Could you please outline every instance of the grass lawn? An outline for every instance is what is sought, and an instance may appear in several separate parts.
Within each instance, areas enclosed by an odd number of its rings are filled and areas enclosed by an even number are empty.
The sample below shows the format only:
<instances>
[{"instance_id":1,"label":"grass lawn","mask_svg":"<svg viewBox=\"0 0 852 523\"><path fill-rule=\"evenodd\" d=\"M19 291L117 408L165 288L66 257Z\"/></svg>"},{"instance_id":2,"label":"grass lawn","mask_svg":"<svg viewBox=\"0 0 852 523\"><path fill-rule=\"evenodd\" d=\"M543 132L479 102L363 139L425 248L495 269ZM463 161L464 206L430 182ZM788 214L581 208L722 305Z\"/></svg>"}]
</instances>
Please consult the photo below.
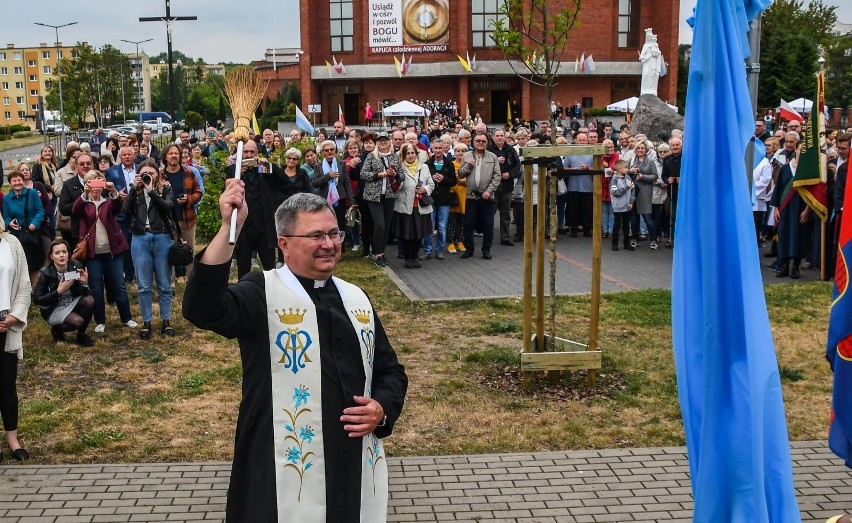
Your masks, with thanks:
<instances>
[{"instance_id":1,"label":"grass lawn","mask_svg":"<svg viewBox=\"0 0 852 523\"><path fill-rule=\"evenodd\" d=\"M13 138L10 140L0 142L0 152L3 152L40 143L44 142L44 136L36 133L31 136L24 138Z\"/></svg>"},{"instance_id":2,"label":"grass lawn","mask_svg":"<svg viewBox=\"0 0 852 523\"><path fill-rule=\"evenodd\" d=\"M604 295L602 302L600 344L604 351L603 368L593 389L585 388L584 372L563 375L555 384L541 376L533 393L522 393L518 368L523 304L520 299L481 300L443 304L411 304L372 263L347 255L337 274L363 286L371 296L411 381L405 411L387 445L391 455L418 455L683 445L684 439L678 405L671 343L669 291L651 290ZM38 463L230 460L237 412L240 399L241 369L236 343L190 327L179 315L182 286L178 286L173 323L179 335L171 340L160 337L157 323L152 341L139 341L137 332L118 326L114 308L108 308L107 332L93 349L51 342L48 327L35 310L25 337L25 358L19 367L20 435ZM824 353L830 289L828 282L767 286L767 299L782 377L791 440L824 439L828 421L831 380ZM560 336L578 340L586 338L589 297L560 298L557 319Z\"/></svg>"}]
</instances>

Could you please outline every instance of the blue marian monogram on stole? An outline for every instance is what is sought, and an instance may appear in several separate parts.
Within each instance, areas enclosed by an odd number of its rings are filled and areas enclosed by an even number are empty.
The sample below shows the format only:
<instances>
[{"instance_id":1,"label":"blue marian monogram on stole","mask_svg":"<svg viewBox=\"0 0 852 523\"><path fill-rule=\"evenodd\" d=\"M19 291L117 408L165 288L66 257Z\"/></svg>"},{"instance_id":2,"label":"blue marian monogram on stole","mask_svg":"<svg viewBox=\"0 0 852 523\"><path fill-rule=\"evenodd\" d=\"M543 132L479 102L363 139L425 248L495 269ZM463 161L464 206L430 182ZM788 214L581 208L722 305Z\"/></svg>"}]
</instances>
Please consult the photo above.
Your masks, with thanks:
<instances>
[{"instance_id":1,"label":"blue marian monogram on stole","mask_svg":"<svg viewBox=\"0 0 852 523\"><path fill-rule=\"evenodd\" d=\"M276 339L276 346L284 353L278 363L284 363L284 368L289 369L296 375L300 369L305 369L305 364L312 361L306 354L313 343L309 333L299 327L303 320L306 310L293 309L281 310L275 310L281 323L288 326L284 330L280 331ZM281 344L284 337L285 342Z\"/></svg>"},{"instance_id":2,"label":"blue marian monogram on stole","mask_svg":"<svg viewBox=\"0 0 852 523\"><path fill-rule=\"evenodd\" d=\"M363 325L360 332L361 342L366 349L368 365L372 368L374 360L374 340L375 336L374 331L369 329L370 317L369 311L363 310L353 310L352 313L358 322Z\"/></svg>"},{"instance_id":3,"label":"blue marian monogram on stole","mask_svg":"<svg viewBox=\"0 0 852 523\"><path fill-rule=\"evenodd\" d=\"M291 409L283 409L290 421L283 426L287 432L284 441L292 441L291 445L287 450L285 468L291 468L299 475L300 485L296 500L300 502L305 473L313 466L311 459L315 453L307 450L315 437L314 429L310 425L298 426L297 422L300 415L311 411L307 406L310 396L309 389L304 385L299 385L293 392L294 407ZM304 404L305 408L299 408Z\"/></svg>"}]
</instances>

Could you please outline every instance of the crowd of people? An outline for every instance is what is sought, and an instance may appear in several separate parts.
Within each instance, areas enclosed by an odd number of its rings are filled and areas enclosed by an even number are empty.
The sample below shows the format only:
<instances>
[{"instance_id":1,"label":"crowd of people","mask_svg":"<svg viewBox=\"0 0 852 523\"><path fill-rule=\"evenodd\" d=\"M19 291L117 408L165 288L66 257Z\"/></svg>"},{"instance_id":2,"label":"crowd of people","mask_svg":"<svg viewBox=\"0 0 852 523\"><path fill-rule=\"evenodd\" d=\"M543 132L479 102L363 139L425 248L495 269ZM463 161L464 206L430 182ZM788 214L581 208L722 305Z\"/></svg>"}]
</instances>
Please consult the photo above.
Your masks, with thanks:
<instances>
[{"instance_id":1,"label":"crowd of people","mask_svg":"<svg viewBox=\"0 0 852 523\"><path fill-rule=\"evenodd\" d=\"M548 238L550 229L550 177L556 177L556 232L567 237L592 236L594 184L601 183L603 237L611 239L612 251L633 251L646 241L649 250L673 246L684 134L674 128L666 142L656 144L643 135L605 123L552 129L545 122L535 131L523 126L489 129L482 122L469 124L440 111L424 126L411 122L378 132L348 128L340 121L310 137L295 129L284 137L267 128L244 144L241 172L248 212L233 254L239 278L250 272L256 261L267 271L284 261L275 226L276 209L295 194L316 194L333 208L338 230L315 239L335 243L384 267L391 248L409 270L420 268L425 260L468 259L478 255L490 261L494 241L510 247L524 240L524 207L531 204L535 217L539 191L545 191ZM16 437L15 368L22 351L21 332L26 325L29 300L37 304L54 340L93 346L89 324L98 335L107 331L107 307L114 306L120 326L136 330L143 341L154 334L154 289L157 293L160 335L167 337L177 334L170 323L175 282L184 282L194 267L169 261L177 237L194 250L197 212L205 192L204 183L221 166L226 180L237 176L233 137L210 127L201 139L184 130L177 141L158 148L147 129L138 138L95 135L91 143L69 143L61 157L47 144L33 163L21 162L8 175L9 189L0 202L0 339L7 347L0 360L0 406L10 448L20 460L27 458ZM819 225L795 191L786 198L782 191L795 173L803 123L794 120L770 135L762 118L756 121L755 138L765 143L766 155L755 169L753 198L756 242L768 246L778 277L799 278L802 258L819 267ZM593 168L593 156L565 156L560 163L567 172L535 164L532 169L532 201L525 202L522 147L551 143L602 144L603 177L581 172ZM842 204L852 131L827 135L829 214L837 220ZM135 287L142 325L133 319L130 291Z\"/></svg>"},{"instance_id":2,"label":"crowd of people","mask_svg":"<svg viewBox=\"0 0 852 523\"><path fill-rule=\"evenodd\" d=\"M777 277L799 279L803 268L818 270L823 268L828 275L833 275L847 173L852 127L843 132L834 131L826 134L823 150L826 155L826 212L828 219L825 242L822 242L822 222L808 206L795 189L788 190L799 166L803 137L803 123L797 120L789 121L785 129L777 128L771 135L766 120L758 118L755 123L754 139L764 143L766 153L753 171L753 191L752 196L756 238L759 245L765 246L771 242L770 250L763 256L776 259L766 268L775 271Z\"/></svg>"}]
</instances>

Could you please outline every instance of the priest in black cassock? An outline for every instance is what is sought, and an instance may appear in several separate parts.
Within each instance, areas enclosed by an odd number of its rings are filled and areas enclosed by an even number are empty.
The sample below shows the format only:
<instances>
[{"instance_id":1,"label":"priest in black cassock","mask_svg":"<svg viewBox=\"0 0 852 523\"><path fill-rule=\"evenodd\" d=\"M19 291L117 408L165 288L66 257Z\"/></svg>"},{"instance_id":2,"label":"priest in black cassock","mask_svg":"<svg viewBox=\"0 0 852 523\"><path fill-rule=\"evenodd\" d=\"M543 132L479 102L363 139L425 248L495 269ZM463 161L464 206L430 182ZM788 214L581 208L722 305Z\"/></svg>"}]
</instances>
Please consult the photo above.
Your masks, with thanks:
<instances>
[{"instance_id":1,"label":"priest in black cassock","mask_svg":"<svg viewBox=\"0 0 852 523\"><path fill-rule=\"evenodd\" d=\"M183 307L184 316L196 326L239 340L243 370L243 392L236 432L234 457L226 513L227 522L363 522L386 521L388 492L386 459L381 439L390 435L402 409L407 388L407 377L366 294L358 287L331 275L341 255L343 232L339 230L335 213L324 199L313 194L296 194L280 206L275 214L276 231L286 264L277 270L249 273L233 285L228 283L233 247L227 243L232 210L237 209L237 234L248 214L243 181L230 178L220 199L221 228L206 249L197 255L195 268L186 288Z\"/></svg>"}]
</instances>

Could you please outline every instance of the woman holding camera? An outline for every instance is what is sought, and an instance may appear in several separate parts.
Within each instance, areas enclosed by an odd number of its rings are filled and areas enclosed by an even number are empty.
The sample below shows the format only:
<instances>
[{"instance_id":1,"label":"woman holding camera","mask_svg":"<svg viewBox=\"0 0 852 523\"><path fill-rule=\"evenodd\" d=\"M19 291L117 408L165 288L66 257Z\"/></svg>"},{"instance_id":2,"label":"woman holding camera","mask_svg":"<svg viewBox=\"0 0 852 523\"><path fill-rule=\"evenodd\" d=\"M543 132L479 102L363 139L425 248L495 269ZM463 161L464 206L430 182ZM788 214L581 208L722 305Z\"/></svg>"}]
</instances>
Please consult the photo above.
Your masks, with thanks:
<instances>
[{"instance_id":1,"label":"woman holding camera","mask_svg":"<svg viewBox=\"0 0 852 523\"><path fill-rule=\"evenodd\" d=\"M72 216L78 217L80 226L80 240L86 242L86 266L88 273L88 281L94 300L95 333L104 333L106 317L104 294L105 280L109 280L121 323L133 329L138 325L133 321L123 273L124 253L130 249L115 216L121 212L122 204L113 182L106 182L103 174L98 171L90 171L85 177L84 192L72 205ZM108 194L108 198L104 197L104 190Z\"/></svg>"},{"instance_id":2,"label":"woman holding camera","mask_svg":"<svg viewBox=\"0 0 852 523\"><path fill-rule=\"evenodd\" d=\"M69 244L64 239L57 239L51 242L49 250L49 260L46 266L40 271L38 280L33 291L33 301L39 306L42 317L51 325L51 334L55 342L65 341L64 332L77 331L76 339L77 343L84 346L93 346L95 341L85 332L92 318L94 307L94 299L88 286L88 275L82 264L70 258Z\"/></svg>"},{"instance_id":3,"label":"woman holding camera","mask_svg":"<svg viewBox=\"0 0 852 523\"><path fill-rule=\"evenodd\" d=\"M131 243L131 251L135 266L138 296L143 322L139 337L144 340L150 339L152 327L152 279L156 276L160 313L162 320L162 333L167 336L173 336L175 332L170 323L173 292L171 286L171 268L168 262L168 254L172 241L168 233L169 219L174 203L173 193L170 183L162 181L156 161L149 158L142 162L138 167L132 190L128 191L128 195L123 206L123 212L130 221L130 230L133 236Z\"/></svg>"},{"instance_id":4,"label":"woman holding camera","mask_svg":"<svg viewBox=\"0 0 852 523\"><path fill-rule=\"evenodd\" d=\"M18 398L16 389L18 361L23 358L23 332L27 325L27 315L30 304L31 294L30 280L28 279L26 259L23 249L17 238L6 232L5 223L0 215L0 345L3 349L0 353L0 410L8 446L14 459L21 461L29 458L29 453L21 447L17 434L18 422Z\"/></svg>"}]
</instances>

